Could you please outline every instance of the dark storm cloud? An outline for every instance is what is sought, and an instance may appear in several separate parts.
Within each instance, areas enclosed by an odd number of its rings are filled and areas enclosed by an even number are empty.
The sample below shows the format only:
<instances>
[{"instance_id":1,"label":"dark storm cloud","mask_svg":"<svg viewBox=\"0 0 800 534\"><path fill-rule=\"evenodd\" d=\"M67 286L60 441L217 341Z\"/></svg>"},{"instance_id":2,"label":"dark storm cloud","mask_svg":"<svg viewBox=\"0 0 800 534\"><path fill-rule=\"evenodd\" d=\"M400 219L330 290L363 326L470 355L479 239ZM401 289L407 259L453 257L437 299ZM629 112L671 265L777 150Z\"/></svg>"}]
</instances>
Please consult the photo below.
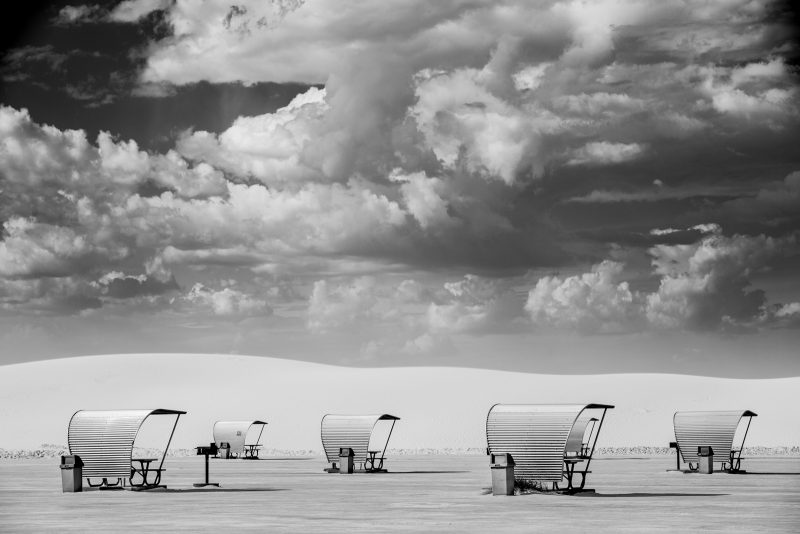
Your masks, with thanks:
<instances>
[{"instance_id":1,"label":"dark storm cloud","mask_svg":"<svg viewBox=\"0 0 800 534\"><path fill-rule=\"evenodd\" d=\"M273 111L289 102L297 93L306 90L309 86L293 84L258 83L246 86L240 83L212 84L201 82L176 88L170 84L143 86L138 83L139 70L144 66L146 48L152 40L166 37L170 31L159 8L138 16L132 2L80 6L62 2L34 8L27 14L27 31L15 33L11 27L6 36L14 35L2 49L0 100L4 104L28 109L43 121L61 128L82 128L93 138L101 130L136 140L141 146L162 151L171 147L181 131L197 128L214 132L225 130L237 116ZM147 8L166 6L164 2L144 2ZM127 12L130 19L120 23ZM61 12L72 14L65 19ZM23 21L16 29L26 27ZM117 10L121 15L112 17Z\"/></svg>"}]
</instances>

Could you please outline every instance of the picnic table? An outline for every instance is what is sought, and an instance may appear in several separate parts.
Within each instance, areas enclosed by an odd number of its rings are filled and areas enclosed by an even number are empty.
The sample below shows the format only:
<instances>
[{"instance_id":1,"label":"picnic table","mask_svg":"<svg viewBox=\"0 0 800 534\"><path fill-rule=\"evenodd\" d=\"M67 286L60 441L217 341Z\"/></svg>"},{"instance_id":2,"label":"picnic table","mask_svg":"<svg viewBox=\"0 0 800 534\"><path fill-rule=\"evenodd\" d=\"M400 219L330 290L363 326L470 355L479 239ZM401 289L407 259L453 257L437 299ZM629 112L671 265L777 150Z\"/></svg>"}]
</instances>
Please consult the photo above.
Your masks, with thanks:
<instances>
[{"instance_id":1,"label":"picnic table","mask_svg":"<svg viewBox=\"0 0 800 534\"><path fill-rule=\"evenodd\" d=\"M158 486L161 478L161 474L165 469L154 467L150 467L152 463L159 460L158 458L131 458L131 471L130 482L131 486L139 488L149 488ZM141 482L135 482L136 474L141 478ZM154 478L151 482L148 477L154 473Z\"/></svg>"},{"instance_id":2,"label":"picnic table","mask_svg":"<svg viewBox=\"0 0 800 534\"><path fill-rule=\"evenodd\" d=\"M383 467L383 462L385 458L383 456L379 457L377 455L383 452L379 450L371 450L367 452L367 458L365 459L364 468L367 471L380 471ZM376 468L376 460L378 464Z\"/></svg>"},{"instance_id":3,"label":"picnic table","mask_svg":"<svg viewBox=\"0 0 800 534\"><path fill-rule=\"evenodd\" d=\"M573 486L573 478L576 472L576 466L588 458L578 456L574 457L564 457L564 475L567 480L567 490L571 490L575 489ZM586 475L590 472L578 470L577 473L581 475L579 489L583 489L585 483Z\"/></svg>"},{"instance_id":4,"label":"picnic table","mask_svg":"<svg viewBox=\"0 0 800 534\"><path fill-rule=\"evenodd\" d=\"M244 459L258 459L259 449L263 446L259 444L244 444Z\"/></svg>"}]
</instances>

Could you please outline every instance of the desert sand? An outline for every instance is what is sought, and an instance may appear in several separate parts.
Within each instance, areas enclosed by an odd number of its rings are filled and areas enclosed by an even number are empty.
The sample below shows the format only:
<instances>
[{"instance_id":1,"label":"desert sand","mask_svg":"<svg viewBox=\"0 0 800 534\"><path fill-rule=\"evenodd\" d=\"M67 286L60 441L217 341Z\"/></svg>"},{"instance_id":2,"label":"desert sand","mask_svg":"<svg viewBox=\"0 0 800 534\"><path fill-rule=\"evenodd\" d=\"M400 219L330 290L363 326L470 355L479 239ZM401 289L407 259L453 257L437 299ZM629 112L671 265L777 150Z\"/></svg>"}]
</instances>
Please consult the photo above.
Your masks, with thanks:
<instances>
[{"instance_id":1,"label":"desert sand","mask_svg":"<svg viewBox=\"0 0 800 534\"><path fill-rule=\"evenodd\" d=\"M800 425L795 408L800 378L743 380L674 375L642 374L579 376L533 374L460 368L346 368L272 358L226 355L170 354L93 356L0 366L0 449L33 449L44 443L65 444L68 420L77 409L168 408L185 410L172 444L176 448L190 448L209 441L214 420L262 419L269 422L262 440L268 449L321 451L320 420L325 413L390 413L400 416L390 447L406 449L479 449L485 447L485 417L494 403L565 403L596 402L613 404L597 446L667 445L673 439L672 414L678 410L749 409L758 413L748 436L748 445L791 446L800 444Z\"/></svg>"},{"instance_id":2,"label":"desert sand","mask_svg":"<svg viewBox=\"0 0 800 534\"><path fill-rule=\"evenodd\" d=\"M254 461L234 460L211 460L210 478L223 486L219 489L194 489L191 484L203 478L203 457L167 458L166 489L146 492L114 491L90 491L61 494L58 468L52 460L0 460L0 523L2 532L89 532L96 531L137 532L183 531L190 532L540 532L796 532L800 519L800 459L753 459L746 462L749 474L733 475L718 472L712 475L668 473L672 458L595 460L588 485L597 493L579 496L533 494L509 497L489 496L490 476L486 456L427 455L389 457L387 474L323 474L324 457Z\"/></svg>"},{"instance_id":3,"label":"desert sand","mask_svg":"<svg viewBox=\"0 0 800 534\"><path fill-rule=\"evenodd\" d=\"M455 368L345 368L268 358L225 355L154 354L81 357L0 367L0 448L35 449L44 443L65 444L68 421L74 410L157 407L186 410L173 440L175 450L210 442L212 423L219 419L266 419L269 423L263 439L266 455L275 450L294 451L294 457L267 457L261 461L211 460L211 480L222 483L222 489L193 489L203 475L202 456L167 457L164 480L169 489L145 492L99 491L62 495L57 458L0 460L0 531L158 531L385 532L528 532L533 531L610 532L631 531L794 532L800 519L800 457L758 457L745 460L745 475L668 473L675 457L601 457L594 461L588 484L597 493L585 496L535 495L496 497L486 494L491 480L487 457L479 452L485 445L485 416L492 403L604 402L615 405L599 438L599 447L664 446L672 439L672 415L675 410L750 409L757 412L747 443L754 446L792 446L800 443L800 425L793 408L800 379L738 380L672 375L555 376ZM386 474L326 475L318 428L323 414L328 413L392 413L402 417L392 438ZM158 446L172 422L151 417L137 440L137 447ZM426 455L392 454L392 449L428 451ZM457 454L458 449L473 450L473 454Z\"/></svg>"}]
</instances>

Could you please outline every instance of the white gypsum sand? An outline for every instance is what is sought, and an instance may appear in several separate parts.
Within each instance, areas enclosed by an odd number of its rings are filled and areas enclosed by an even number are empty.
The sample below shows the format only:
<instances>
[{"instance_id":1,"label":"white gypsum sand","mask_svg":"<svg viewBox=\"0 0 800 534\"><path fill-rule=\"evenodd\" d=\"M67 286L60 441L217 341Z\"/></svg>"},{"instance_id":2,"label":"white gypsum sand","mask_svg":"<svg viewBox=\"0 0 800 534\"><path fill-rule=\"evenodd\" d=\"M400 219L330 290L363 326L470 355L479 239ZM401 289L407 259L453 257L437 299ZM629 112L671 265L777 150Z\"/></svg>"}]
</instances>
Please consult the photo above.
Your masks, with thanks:
<instances>
[{"instance_id":1,"label":"white gypsum sand","mask_svg":"<svg viewBox=\"0 0 800 534\"><path fill-rule=\"evenodd\" d=\"M159 407L186 410L188 414L182 417L171 446L186 449L210 441L213 421L224 419L263 419L269 422L262 439L266 447L281 450L320 450L320 420L325 413L390 413L400 416L390 447L403 449L464 449L485 447L484 425L487 412L493 403L566 403L599 402L617 405L608 416L598 443L600 447L664 446L673 439L672 414L677 410L749 409L760 415L753 421L747 444L770 447L799 445L800 431L793 405L800 387L800 378L746 380L658 374L571 375L545 375L476 369L431 367L385 368L347 368L273 358L230 355L188 354L127 354L94 356L43 361L0 367L0 448L33 449L44 443L65 443L68 419L78 409L153 408ZM152 424L169 425L169 420Z\"/></svg>"}]
</instances>

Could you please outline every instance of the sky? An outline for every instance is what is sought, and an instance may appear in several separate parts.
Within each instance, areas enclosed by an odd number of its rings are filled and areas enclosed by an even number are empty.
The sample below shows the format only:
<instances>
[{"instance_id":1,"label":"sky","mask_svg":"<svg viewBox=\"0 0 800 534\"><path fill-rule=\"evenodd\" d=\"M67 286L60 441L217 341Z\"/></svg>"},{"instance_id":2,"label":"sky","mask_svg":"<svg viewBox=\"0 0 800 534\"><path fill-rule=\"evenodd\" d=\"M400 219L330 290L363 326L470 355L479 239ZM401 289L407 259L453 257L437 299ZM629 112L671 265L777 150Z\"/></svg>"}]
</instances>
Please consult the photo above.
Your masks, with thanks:
<instances>
[{"instance_id":1,"label":"sky","mask_svg":"<svg viewBox=\"0 0 800 534\"><path fill-rule=\"evenodd\" d=\"M458 366L550 373L660 372L731 377L800 377L800 196L798 16L789 3L734 0L697 2L616 0L543 2L452 0L357 1L277 0L270 1L129 0L99 3L31 3L26 14L4 18L0 89L0 364L91 354L161 352L250 354L352 366Z\"/></svg>"}]
</instances>

